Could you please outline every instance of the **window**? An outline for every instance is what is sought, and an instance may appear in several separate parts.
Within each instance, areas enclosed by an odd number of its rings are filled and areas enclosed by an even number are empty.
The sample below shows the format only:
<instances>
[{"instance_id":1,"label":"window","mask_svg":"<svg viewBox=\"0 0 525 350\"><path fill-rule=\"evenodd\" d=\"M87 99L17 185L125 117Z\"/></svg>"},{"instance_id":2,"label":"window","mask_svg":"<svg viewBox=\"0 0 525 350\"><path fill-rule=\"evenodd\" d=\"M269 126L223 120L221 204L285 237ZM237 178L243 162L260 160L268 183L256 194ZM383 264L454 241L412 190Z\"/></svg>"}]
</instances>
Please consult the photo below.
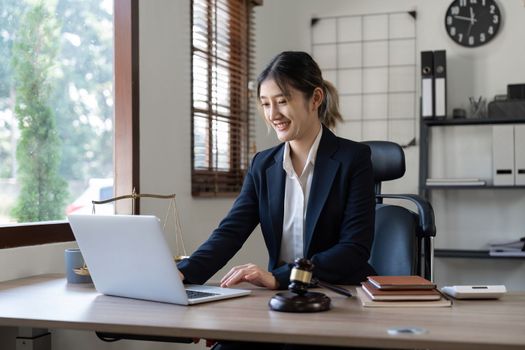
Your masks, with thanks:
<instances>
[{"instance_id":1,"label":"window","mask_svg":"<svg viewBox=\"0 0 525 350\"><path fill-rule=\"evenodd\" d=\"M109 140L109 148L114 143L116 157L106 167L106 174L115 174L116 181L114 185L115 194L130 193L133 186L138 190L138 52L138 0L101 0L86 2L74 2L76 6L95 11L104 11L114 17L103 23L106 38L110 36L109 50L114 51L114 59L109 55L109 65L112 66L112 61L116 62L114 72L110 72L109 91L102 94L106 105L114 104L114 122L108 123L111 128L111 136ZM16 223L0 227L0 248L5 248L46 243L69 241L74 239L69 226L66 222L61 220L49 222ZM66 41L80 51L85 48L98 50L97 41L94 37L79 47L79 37L72 31L60 34L59 27L72 10L64 0L58 0L56 4L56 12L62 14L54 24L56 33L60 38L60 42ZM67 84L68 96L77 96L88 104L100 106L100 101L95 101L77 86L73 87ZM2 26L15 17L6 18L1 16L8 12L3 9L0 18L0 40L9 38ZM86 80L96 80L105 73L105 68L101 67L91 72L93 76L86 73L82 78ZM87 25L100 25L101 18L88 15L80 21ZM86 62L70 60L71 70L81 71L79 66ZM31 7L35 2L8 1L16 5L20 3ZM56 69L50 73L60 76L60 70ZM100 65L104 63L102 57L95 62ZM86 116L88 124L95 120ZM72 108L72 112L79 114L79 109ZM114 31L114 45L111 44ZM100 160L104 158L94 154ZM66 169L72 172L76 169ZM113 115L113 110L108 115ZM114 81L110 78L114 75ZM5 155L0 153L1 158Z\"/></svg>"},{"instance_id":2,"label":"window","mask_svg":"<svg viewBox=\"0 0 525 350\"><path fill-rule=\"evenodd\" d=\"M221 196L234 195L240 190L249 159L250 143L254 139L250 137L253 127L249 124L252 107L250 103L249 79L252 72L253 38L253 11L254 1L246 0L193 0L192 5L192 190L193 196Z\"/></svg>"}]
</instances>

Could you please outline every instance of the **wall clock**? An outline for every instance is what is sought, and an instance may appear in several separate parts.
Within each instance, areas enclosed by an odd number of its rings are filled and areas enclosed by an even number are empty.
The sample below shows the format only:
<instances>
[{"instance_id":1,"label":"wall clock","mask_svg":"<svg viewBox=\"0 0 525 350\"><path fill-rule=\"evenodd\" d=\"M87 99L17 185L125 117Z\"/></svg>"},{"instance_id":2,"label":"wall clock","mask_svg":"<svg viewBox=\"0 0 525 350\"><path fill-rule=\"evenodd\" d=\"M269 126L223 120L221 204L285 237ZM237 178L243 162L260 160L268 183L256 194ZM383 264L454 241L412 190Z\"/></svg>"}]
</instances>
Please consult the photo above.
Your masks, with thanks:
<instances>
[{"instance_id":1,"label":"wall clock","mask_svg":"<svg viewBox=\"0 0 525 350\"><path fill-rule=\"evenodd\" d=\"M460 45L467 47L477 47L485 44L491 41L497 35L501 22L501 14L499 8L494 0L455 0L450 5L447 10L445 17L445 27L447 32L451 39Z\"/></svg>"}]
</instances>

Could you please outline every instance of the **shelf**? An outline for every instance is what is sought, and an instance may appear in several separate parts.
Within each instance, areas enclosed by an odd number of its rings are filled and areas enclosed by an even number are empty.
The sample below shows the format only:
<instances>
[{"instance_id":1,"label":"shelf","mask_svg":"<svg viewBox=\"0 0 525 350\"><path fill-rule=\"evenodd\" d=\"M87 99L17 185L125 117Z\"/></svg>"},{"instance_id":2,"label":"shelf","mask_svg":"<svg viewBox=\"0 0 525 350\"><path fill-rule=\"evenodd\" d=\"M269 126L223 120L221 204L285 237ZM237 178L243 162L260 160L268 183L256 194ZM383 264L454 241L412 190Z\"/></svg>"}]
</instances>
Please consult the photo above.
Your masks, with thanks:
<instances>
[{"instance_id":1,"label":"shelf","mask_svg":"<svg viewBox=\"0 0 525 350\"><path fill-rule=\"evenodd\" d=\"M452 117L441 119L421 119L420 126L419 182L419 194L425 198L429 199L436 190L485 190L489 189L494 190L508 190L525 189L525 185L494 186L492 182L482 185L452 184L446 183L442 185L428 184L426 182L429 177L430 139L432 134L432 127L465 126L472 126L483 125L487 126L501 124L525 124L525 116L518 118L479 118L453 119ZM488 250L448 249L434 249L434 256L438 258L467 259L484 259L514 261L525 261L525 256L491 256Z\"/></svg>"},{"instance_id":2,"label":"shelf","mask_svg":"<svg viewBox=\"0 0 525 350\"><path fill-rule=\"evenodd\" d=\"M435 257L446 258L458 258L491 259L497 259L499 260L504 259L521 260L525 260L525 257L519 256L490 256L488 250L467 250L445 249L435 249L434 254Z\"/></svg>"},{"instance_id":3,"label":"shelf","mask_svg":"<svg viewBox=\"0 0 525 350\"><path fill-rule=\"evenodd\" d=\"M423 119L423 123L427 126L447 126L470 125L481 125L504 124L516 124L525 123L525 118L476 118L468 119L470 118L454 119L450 119Z\"/></svg>"},{"instance_id":4,"label":"shelf","mask_svg":"<svg viewBox=\"0 0 525 350\"><path fill-rule=\"evenodd\" d=\"M433 185L425 185L424 188L426 189L433 190L440 189L444 190L455 189L525 189L525 185L500 186L488 185Z\"/></svg>"}]
</instances>

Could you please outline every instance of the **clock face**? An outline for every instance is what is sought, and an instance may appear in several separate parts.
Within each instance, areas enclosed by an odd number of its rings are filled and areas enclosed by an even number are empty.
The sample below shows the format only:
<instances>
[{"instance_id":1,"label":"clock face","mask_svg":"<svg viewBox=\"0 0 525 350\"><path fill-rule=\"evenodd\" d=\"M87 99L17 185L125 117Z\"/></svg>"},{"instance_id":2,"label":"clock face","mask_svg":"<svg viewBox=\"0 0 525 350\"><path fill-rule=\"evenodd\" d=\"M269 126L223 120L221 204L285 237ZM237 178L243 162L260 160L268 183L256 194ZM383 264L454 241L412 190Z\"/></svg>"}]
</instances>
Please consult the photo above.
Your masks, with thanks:
<instances>
[{"instance_id":1,"label":"clock face","mask_svg":"<svg viewBox=\"0 0 525 350\"><path fill-rule=\"evenodd\" d=\"M457 44L467 47L476 47L487 43L493 39L498 32L501 21L501 15L498 7L494 0L455 0L449 6L445 16L445 26L448 34Z\"/></svg>"}]
</instances>

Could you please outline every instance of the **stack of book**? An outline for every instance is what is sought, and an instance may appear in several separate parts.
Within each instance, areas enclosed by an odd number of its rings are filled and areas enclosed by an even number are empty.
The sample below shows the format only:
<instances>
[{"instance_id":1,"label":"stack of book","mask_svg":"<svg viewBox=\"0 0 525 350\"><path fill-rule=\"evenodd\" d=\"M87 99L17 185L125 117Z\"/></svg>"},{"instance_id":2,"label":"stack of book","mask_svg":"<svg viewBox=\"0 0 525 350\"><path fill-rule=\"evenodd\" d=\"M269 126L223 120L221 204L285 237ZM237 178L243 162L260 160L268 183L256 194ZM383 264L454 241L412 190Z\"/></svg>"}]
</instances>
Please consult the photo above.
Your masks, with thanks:
<instances>
[{"instance_id":1,"label":"stack of book","mask_svg":"<svg viewBox=\"0 0 525 350\"><path fill-rule=\"evenodd\" d=\"M427 178L426 183L427 186L482 186L486 185L486 181L478 178Z\"/></svg>"},{"instance_id":2,"label":"stack of book","mask_svg":"<svg viewBox=\"0 0 525 350\"><path fill-rule=\"evenodd\" d=\"M364 307L444 307L452 305L450 300L445 298L438 290L435 284L424 278L419 276L369 276L366 282L363 282L361 288L357 288L357 293Z\"/></svg>"},{"instance_id":3,"label":"stack of book","mask_svg":"<svg viewBox=\"0 0 525 350\"><path fill-rule=\"evenodd\" d=\"M525 236L517 239L511 240L499 241L490 243L489 256L506 256L513 257L511 256L520 257L525 257Z\"/></svg>"}]
</instances>

